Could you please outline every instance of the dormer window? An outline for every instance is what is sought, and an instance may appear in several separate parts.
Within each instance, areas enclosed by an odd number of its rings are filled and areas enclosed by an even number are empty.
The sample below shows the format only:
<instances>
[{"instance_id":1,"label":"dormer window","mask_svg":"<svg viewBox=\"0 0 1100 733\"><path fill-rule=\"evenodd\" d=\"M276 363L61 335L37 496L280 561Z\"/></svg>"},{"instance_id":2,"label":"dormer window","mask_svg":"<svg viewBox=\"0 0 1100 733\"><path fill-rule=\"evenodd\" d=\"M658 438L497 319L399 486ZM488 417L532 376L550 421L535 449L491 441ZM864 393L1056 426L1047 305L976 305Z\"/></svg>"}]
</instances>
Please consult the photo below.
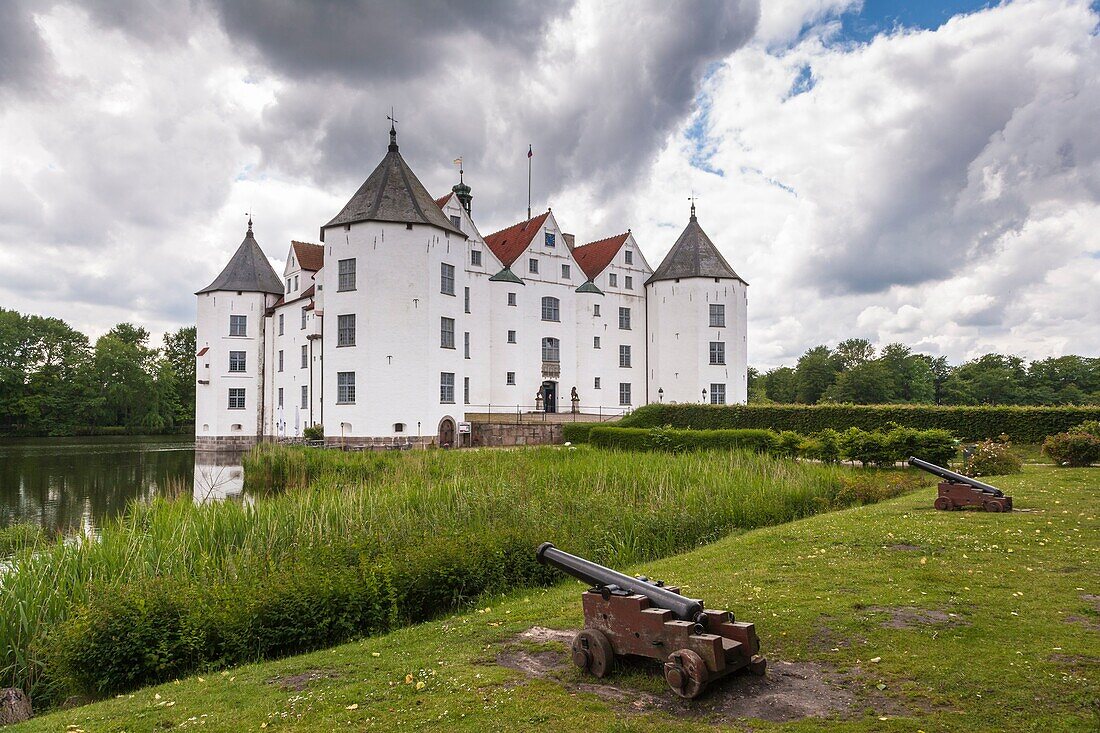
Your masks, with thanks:
<instances>
[{"instance_id":1,"label":"dormer window","mask_svg":"<svg viewBox=\"0 0 1100 733\"><path fill-rule=\"evenodd\" d=\"M472 266L481 266L482 262L482 252L479 250L470 250L470 262Z\"/></svg>"},{"instance_id":2,"label":"dormer window","mask_svg":"<svg viewBox=\"0 0 1100 733\"><path fill-rule=\"evenodd\" d=\"M552 248L556 246L555 234L551 232L545 232L545 243L546 247Z\"/></svg>"},{"instance_id":3,"label":"dormer window","mask_svg":"<svg viewBox=\"0 0 1100 733\"><path fill-rule=\"evenodd\" d=\"M534 258L529 258L529 274L539 274L539 263L538 259Z\"/></svg>"},{"instance_id":4,"label":"dormer window","mask_svg":"<svg viewBox=\"0 0 1100 733\"><path fill-rule=\"evenodd\" d=\"M450 215L449 218L453 226L461 232L461 220L460 216L456 215Z\"/></svg>"}]
</instances>

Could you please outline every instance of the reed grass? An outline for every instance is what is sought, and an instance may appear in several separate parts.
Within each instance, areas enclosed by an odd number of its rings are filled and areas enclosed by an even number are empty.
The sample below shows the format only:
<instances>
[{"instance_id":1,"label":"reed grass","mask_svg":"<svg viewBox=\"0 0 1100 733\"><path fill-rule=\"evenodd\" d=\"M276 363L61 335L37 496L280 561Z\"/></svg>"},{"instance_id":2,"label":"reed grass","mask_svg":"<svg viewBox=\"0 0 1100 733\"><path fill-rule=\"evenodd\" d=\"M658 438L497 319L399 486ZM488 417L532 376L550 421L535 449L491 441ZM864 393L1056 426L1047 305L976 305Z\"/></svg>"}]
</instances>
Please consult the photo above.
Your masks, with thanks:
<instances>
[{"instance_id":1,"label":"reed grass","mask_svg":"<svg viewBox=\"0 0 1100 733\"><path fill-rule=\"evenodd\" d=\"M532 545L547 540L615 567L669 555L715 540L731 531L781 523L861 500L845 489L850 468L806 464L747 453L652 454L557 448L511 451L419 452L379 455L267 447L255 450L245 461L246 480L251 492L266 495L253 501L197 504L186 498L133 505L120 517L102 527L98 540L62 541L16 552L0 581L0 686L19 686L34 694L58 684L41 652L51 632L88 601L91 592L154 578L179 578L182 585L241 586L315 550L353 542L359 554L379 562L416 547L427 538L516 536Z\"/></svg>"}]
</instances>

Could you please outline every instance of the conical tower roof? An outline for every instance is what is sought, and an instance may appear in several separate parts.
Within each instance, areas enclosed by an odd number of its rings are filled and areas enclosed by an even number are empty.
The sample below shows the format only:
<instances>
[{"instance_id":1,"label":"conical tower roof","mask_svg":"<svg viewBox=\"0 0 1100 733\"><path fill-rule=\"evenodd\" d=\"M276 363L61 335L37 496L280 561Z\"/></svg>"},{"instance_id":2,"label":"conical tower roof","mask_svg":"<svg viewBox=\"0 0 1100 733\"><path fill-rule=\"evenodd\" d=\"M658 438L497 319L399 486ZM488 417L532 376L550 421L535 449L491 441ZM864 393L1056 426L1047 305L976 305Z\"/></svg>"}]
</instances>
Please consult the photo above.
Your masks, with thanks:
<instances>
[{"instance_id":1,"label":"conical tower roof","mask_svg":"<svg viewBox=\"0 0 1100 733\"><path fill-rule=\"evenodd\" d=\"M324 230L329 227L368 221L374 221L431 225L466 238L465 234L451 223L401 156L396 141L396 130L391 126L388 153L339 213L321 229L321 239L324 240Z\"/></svg>"},{"instance_id":2,"label":"conical tower roof","mask_svg":"<svg viewBox=\"0 0 1100 733\"><path fill-rule=\"evenodd\" d=\"M282 294L283 288L281 280L275 272L254 237L250 219L244 239L226 266L214 281L196 294L218 291L234 291Z\"/></svg>"},{"instance_id":3,"label":"conical tower roof","mask_svg":"<svg viewBox=\"0 0 1100 733\"><path fill-rule=\"evenodd\" d=\"M694 277L736 279L745 282L731 267L698 223L693 204L689 223L661 263L647 282Z\"/></svg>"}]
</instances>

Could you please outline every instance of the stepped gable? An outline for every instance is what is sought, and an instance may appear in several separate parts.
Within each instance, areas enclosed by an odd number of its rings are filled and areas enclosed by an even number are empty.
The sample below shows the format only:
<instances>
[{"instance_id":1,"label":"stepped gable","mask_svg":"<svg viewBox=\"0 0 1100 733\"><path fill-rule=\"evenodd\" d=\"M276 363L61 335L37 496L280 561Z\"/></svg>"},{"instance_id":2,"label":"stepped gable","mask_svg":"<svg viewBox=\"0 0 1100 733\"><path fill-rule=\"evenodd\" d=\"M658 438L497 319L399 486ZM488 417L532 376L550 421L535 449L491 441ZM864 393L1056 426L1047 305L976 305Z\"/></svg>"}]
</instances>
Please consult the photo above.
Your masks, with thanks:
<instances>
[{"instance_id":1,"label":"stepped gable","mask_svg":"<svg viewBox=\"0 0 1100 733\"><path fill-rule=\"evenodd\" d=\"M574 258L589 280L594 280L608 265L632 234L628 232L585 244L572 250Z\"/></svg>"},{"instance_id":2,"label":"stepped gable","mask_svg":"<svg viewBox=\"0 0 1100 733\"><path fill-rule=\"evenodd\" d=\"M454 192L450 192L442 197L434 200L436 204L441 210L445 206L452 196L454 196Z\"/></svg>"},{"instance_id":3,"label":"stepped gable","mask_svg":"<svg viewBox=\"0 0 1100 733\"><path fill-rule=\"evenodd\" d=\"M282 279L276 274L253 235L251 219L244 239L226 266L210 285L195 294L223 291L257 292L279 294L283 293Z\"/></svg>"},{"instance_id":4,"label":"stepped gable","mask_svg":"<svg viewBox=\"0 0 1100 733\"><path fill-rule=\"evenodd\" d=\"M646 283L663 280L700 277L724 279L736 279L745 282L731 267L698 223L693 204L691 217L687 226L651 277Z\"/></svg>"},{"instance_id":5,"label":"stepped gable","mask_svg":"<svg viewBox=\"0 0 1100 733\"><path fill-rule=\"evenodd\" d=\"M536 235L540 232L549 212L548 211L531 219L518 223L485 237L484 241L505 268L509 268L512 263L526 250Z\"/></svg>"},{"instance_id":6,"label":"stepped gable","mask_svg":"<svg viewBox=\"0 0 1100 733\"><path fill-rule=\"evenodd\" d=\"M324 247L321 245L296 241L292 241L292 248L295 256L302 269L315 272L319 271L324 266Z\"/></svg>"},{"instance_id":7,"label":"stepped gable","mask_svg":"<svg viewBox=\"0 0 1100 733\"><path fill-rule=\"evenodd\" d=\"M427 225L433 226L466 238L465 234L453 225L403 159L398 148L395 129L391 126L390 143L387 154L340 212L321 229L321 240L324 241L324 230L329 227L371 221Z\"/></svg>"}]
</instances>

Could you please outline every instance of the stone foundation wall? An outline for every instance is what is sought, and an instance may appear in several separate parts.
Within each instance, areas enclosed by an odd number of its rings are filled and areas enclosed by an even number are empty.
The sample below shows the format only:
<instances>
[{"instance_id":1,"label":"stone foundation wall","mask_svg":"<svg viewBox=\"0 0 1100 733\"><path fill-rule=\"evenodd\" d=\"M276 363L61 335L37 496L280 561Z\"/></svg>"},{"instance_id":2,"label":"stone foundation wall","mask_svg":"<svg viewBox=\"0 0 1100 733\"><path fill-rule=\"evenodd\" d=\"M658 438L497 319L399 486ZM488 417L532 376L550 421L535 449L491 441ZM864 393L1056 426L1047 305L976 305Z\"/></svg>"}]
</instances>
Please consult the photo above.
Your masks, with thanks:
<instances>
[{"instance_id":1,"label":"stone foundation wall","mask_svg":"<svg viewBox=\"0 0 1100 733\"><path fill-rule=\"evenodd\" d=\"M562 423L514 424L472 423L472 442L474 446L507 446L559 444L563 442Z\"/></svg>"},{"instance_id":2,"label":"stone foundation wall","mask_svg":"<svg viewBox=\"0 0 1100 733\"><path fill-rule=\"evenodd\" d=\"M325 448L336 448L362 450L397 450L431 446L436 443L436 436L397 436L375 437L366 436L326 437L325 442Z\"/></svg>"},{"instance_id":3,"label":"stone foundation wall","mask_svg":"<svg viewBox=\"0 0 1100 733\"><path fill-rule=\"evenodd\" d=\"M195 450L200 451L243 451L248 450L255 446L259 441L255 435L235 435L231 436L195 436Z\"/></svg>"}]
</instances>

